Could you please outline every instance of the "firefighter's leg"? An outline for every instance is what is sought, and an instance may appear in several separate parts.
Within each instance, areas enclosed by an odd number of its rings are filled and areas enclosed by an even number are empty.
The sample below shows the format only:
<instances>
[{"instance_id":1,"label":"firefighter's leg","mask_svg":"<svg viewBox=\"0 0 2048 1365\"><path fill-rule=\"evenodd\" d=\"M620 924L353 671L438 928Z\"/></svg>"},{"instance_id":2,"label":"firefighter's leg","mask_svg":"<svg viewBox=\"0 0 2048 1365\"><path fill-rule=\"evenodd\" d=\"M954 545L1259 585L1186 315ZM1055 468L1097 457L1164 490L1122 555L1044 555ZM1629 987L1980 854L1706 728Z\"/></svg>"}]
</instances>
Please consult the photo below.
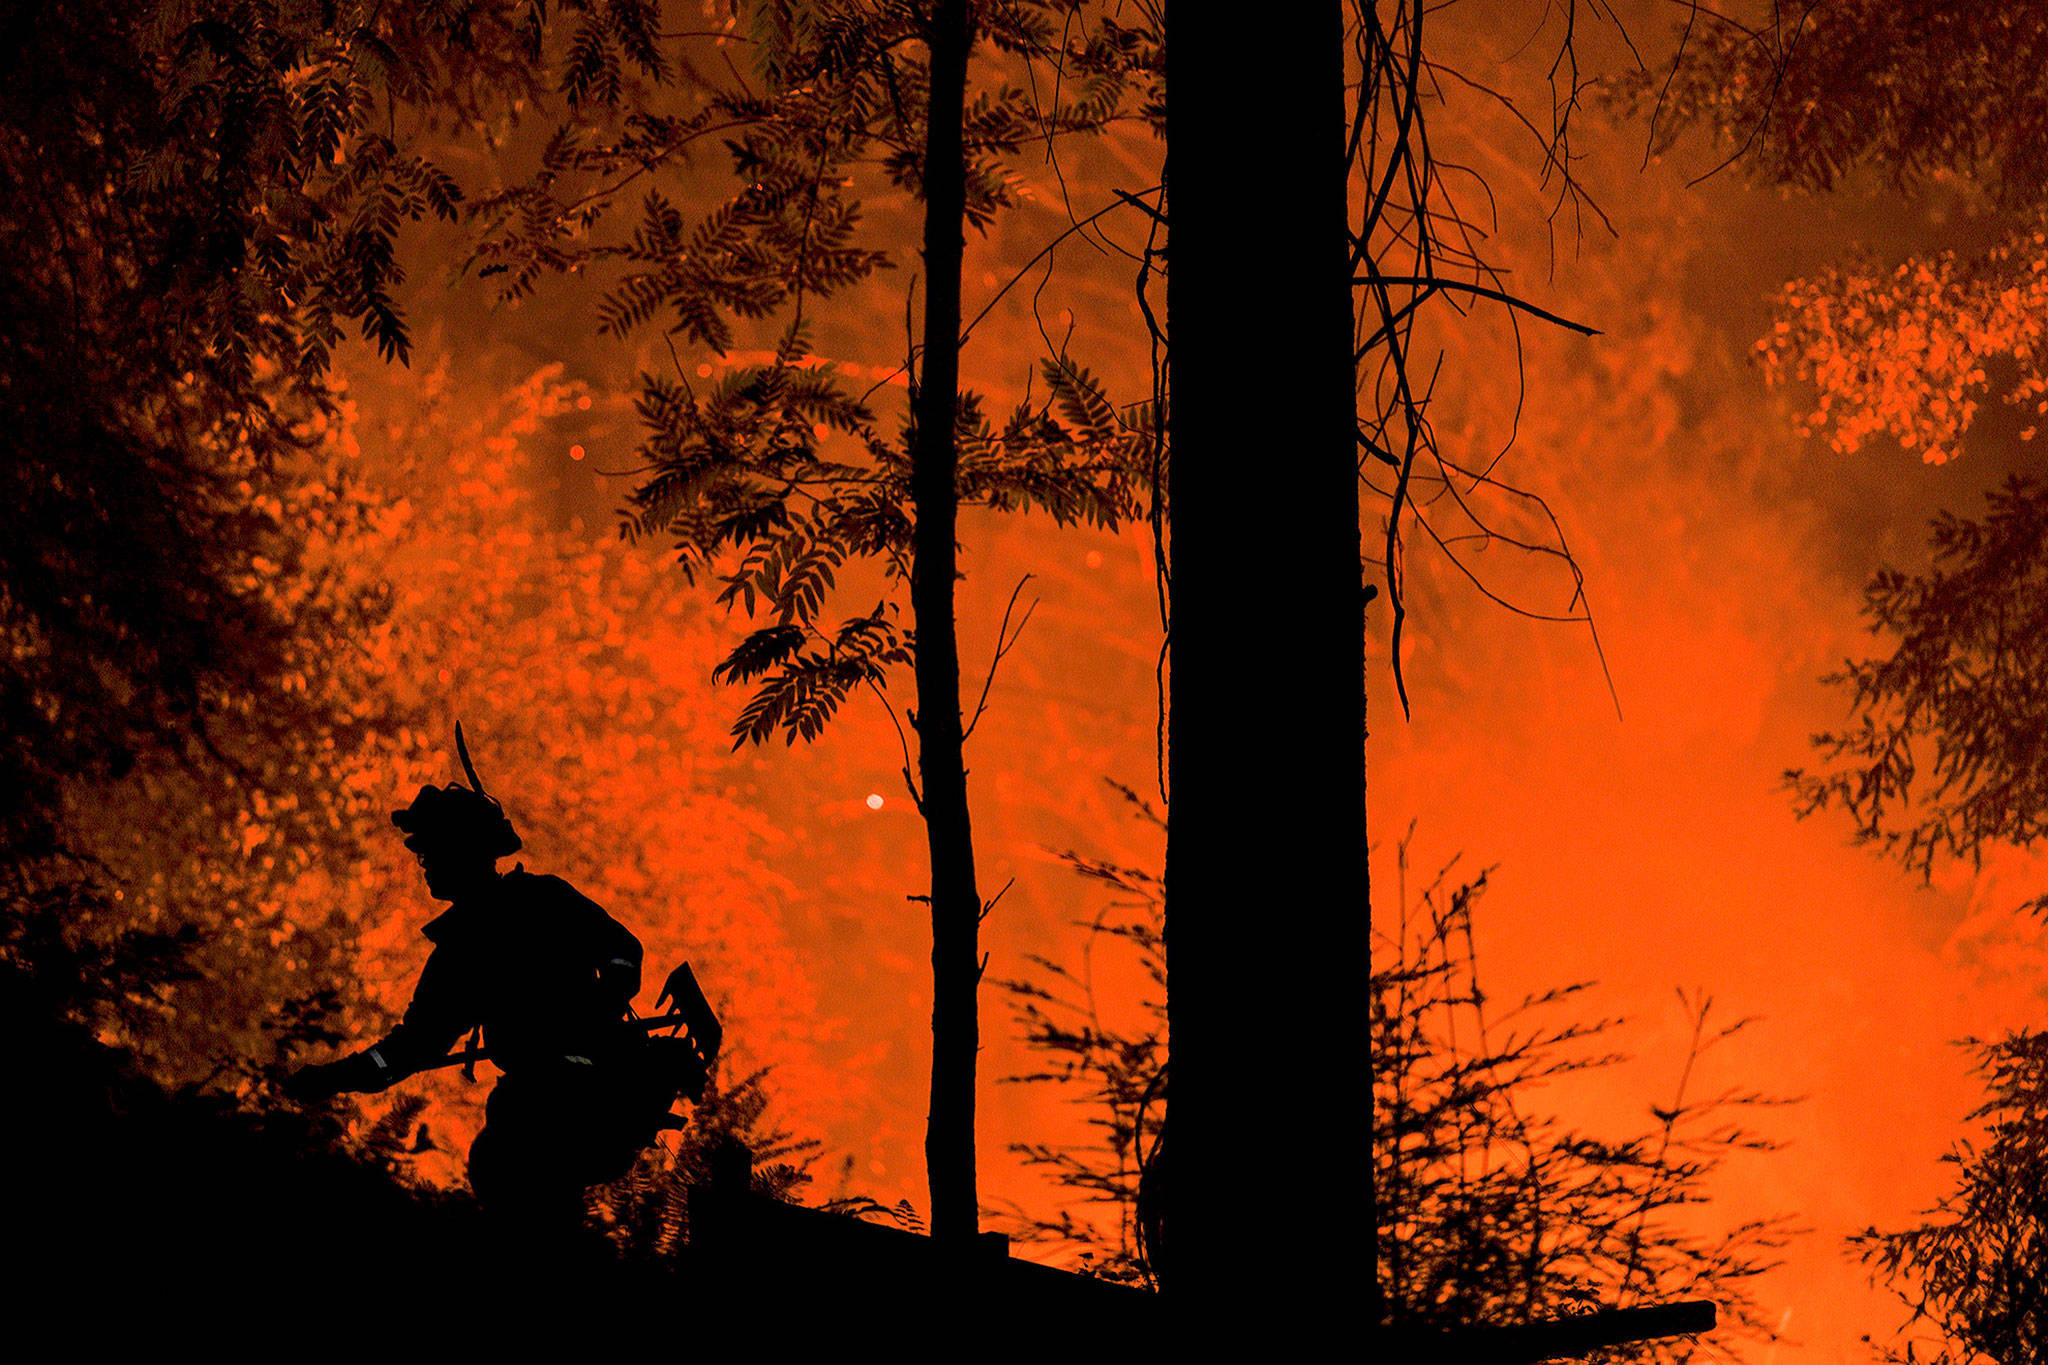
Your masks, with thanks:
<instances>
[{"instance_id":1,"label":"firefighter's leg","mask_svg":"<svg viewBox=\"0 0 2048 1365\"><path fill-rule=\"evenodd\" d=\"M487 1104L486 1125L470 1148L469 1179L483 1211L515 1235L565 1235L580 1227L583 1215L583 1186L573 1167L563 1129L559 1101L546 1086L508 1078L500 1082Z\"/></svg>"}]
</instances>

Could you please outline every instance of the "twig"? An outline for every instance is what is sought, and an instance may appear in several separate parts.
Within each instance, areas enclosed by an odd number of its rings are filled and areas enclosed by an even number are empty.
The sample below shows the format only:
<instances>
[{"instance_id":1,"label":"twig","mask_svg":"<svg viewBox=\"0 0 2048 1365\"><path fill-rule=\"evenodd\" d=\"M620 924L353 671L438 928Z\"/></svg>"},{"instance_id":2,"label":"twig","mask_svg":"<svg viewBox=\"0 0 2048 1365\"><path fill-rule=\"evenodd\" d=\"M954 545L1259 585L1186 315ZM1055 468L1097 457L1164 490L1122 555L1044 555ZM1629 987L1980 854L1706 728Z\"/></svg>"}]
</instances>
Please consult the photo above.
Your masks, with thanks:
<instances>
[{"instance_id":1,"label":"twig","mask_svg":"<svg viewBox=\"0 0 2048 1365\"><path fill-rule=\"evenodd\" d=\"M991 685L998 666L1004 657L1015 645L1037 604L1037 598L1025 611L1023 617L1019 619L1014 634L1009 631L1011 616L1022 588L1034 575L1026 573L1014 587L1000 625L997 642L974 713L962 734L962 743L971 736L985 709Z\"/></svg>"}]
</instances>

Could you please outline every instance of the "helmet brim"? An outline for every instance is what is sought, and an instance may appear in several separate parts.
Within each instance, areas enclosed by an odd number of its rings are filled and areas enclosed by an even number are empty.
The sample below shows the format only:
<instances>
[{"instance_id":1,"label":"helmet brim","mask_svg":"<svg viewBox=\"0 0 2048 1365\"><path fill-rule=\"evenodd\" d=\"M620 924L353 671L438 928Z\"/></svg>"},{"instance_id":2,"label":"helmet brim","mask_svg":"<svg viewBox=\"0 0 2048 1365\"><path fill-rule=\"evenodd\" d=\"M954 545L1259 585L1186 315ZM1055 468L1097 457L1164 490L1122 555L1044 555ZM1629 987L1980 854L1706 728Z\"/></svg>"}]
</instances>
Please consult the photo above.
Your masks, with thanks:
<instances>
[{"instance_id":1,"label":"helmet brim","mask_svg":"<svg viewBox=\"0 0 2048 1365\"><path fill-rule=\"evenodd\" d=\"M443 787L423 786L409 807L391 812L392 823L405 834L404 846L417 854L439 851L473 851L481 856L502 857L518 852L524 843L495 800L458 784Z\"/></svg>"}]
</instances>

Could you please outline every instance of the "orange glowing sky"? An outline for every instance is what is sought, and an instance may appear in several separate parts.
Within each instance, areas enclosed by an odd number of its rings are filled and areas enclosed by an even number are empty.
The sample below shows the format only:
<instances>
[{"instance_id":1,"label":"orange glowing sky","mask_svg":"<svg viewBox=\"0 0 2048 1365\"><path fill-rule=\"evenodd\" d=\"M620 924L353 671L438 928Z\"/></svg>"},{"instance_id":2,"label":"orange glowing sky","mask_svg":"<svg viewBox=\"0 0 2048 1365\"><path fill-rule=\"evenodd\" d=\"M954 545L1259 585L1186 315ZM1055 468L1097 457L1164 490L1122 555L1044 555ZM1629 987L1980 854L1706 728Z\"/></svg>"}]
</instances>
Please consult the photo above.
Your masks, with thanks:
<instances>
[{"instance_id":1,"label":"orange glowing sky","mask_svg":"<svg viewBox=\"0 0 2048 1365\"><path fill-rule=\"evenodd\" d=\"M1639 130L1605 134L1587 124L1587 169L1618 234L1560 235L1554 273L1540 215L1509 220L1496 242L1520 289L1604 333L1592 341L1527 331L1528 397L1504 474L1555 508L1585 572L1615 697L1584 629L1511 617L1419 551L1412 567L1407 673L1414 717L1402 719L1385 664L1385 615L1374 618L1369 760L1376 895L1392 892L1392 848L1413 821L1412 862L1427 872L1453 856L1498 869L1479 916L1481 967L1499 997L1590 978L1597 1007L1631 1019L1619 1041L1642 1059L1558 1098L1581 1127L1640 1126L1675 1078L1688 1024L1675 990L1698 988L1759 1023L1712 1059L1718 1079L1806 1097L1764 1121L1787 1149L1731 1167L1717 1192L1731 1217L1788 1212L1812 1227L1759 1295L1790 1340L1753 1358L1782 1365L1859 1361L1905 1314L1866 1286L1840 1241L1857 1226L1900 1224L1941 1192L1938 1160L1976 1096L1953 1040L2023 1024L2038 1014L2048 963L2035 929L2002 913L2029 869L1925 885L1849 844L1840 820L1795 820L1779 777L1843 711L1817 676L1866 646L1858 613L1862 581L1883 562L1914 564L1930 511L1962 508L2027 457L2005 431L1987 426L1962 459L1936 469L1890 447L1845 457L1795 434L1794 396L1768 392L1746 359L1777 283L1862 241L1881 249L1940 240L1927 207L1850 194L1824 204L1785 199L1723 175L1688 189L1704 149L1643 169ZM985 927L991 977L1022 973L1028 952L1077 962L1098 895L1055 861L1061 850L1155 866L1162 850L1103 780L1153 787L1155 610L1146 536L1056 531L1040 520L964 521L963 656L977 683L1011 587L1027 572L1040 607L996 679L968 758L982 886L1016 883ZM825 1184L844 1160L856 1189L921 1205L928 981L922 832L902 792L895 735L873 707L860 707L816 745L742 755L730 791L764 820L766 855L781 880L766 933L811 1021L755 1053L837 1081L830 1095L787 1094L788 1114L826 1139ZM449 361L445 420L459 425L543 365L558 363L591 394L522 438L552 517L607 542L623 485L594 471L630 465L632 374L653 356L593 337L588 296L558 289L517 311L484 312L469 289L422 269L412 297L421 340L412 375L351 367L364 419L415 412L420 375ZM1048 329L1076 320L1074 348L1124 402L1142 397L1144 350L1124 261L1075 242L1039 305ZM980 1161L985 1202L1052 1203L1006 1145L1072 1130L1074 1116L1052 1096L994 1081L1025 1062L995 996L985 997ZM1446 446L1480 453L1498 445L1515 398L1508 338L1486 316L1438 335L1449 356L1436 417ZM1022 288L983 325L964 358L968 383L1014 396L1040 345ZM969 313L1066 220L1044 176L1037 196L988 242L970 240ZM820 353L870 366L901 350L901 271L868 306L838 315L815 339ZM1498 196L1540 194L1514 146L1477 113L1439 138L1471 137ZM1069 170L1081 212L1097 207L1110 176L1149 185L1149 145L1132 140ZM1515 599L1556 606L1558 584L1487 553L1472 566ZM630 924L690 912L688 886L608 907ZM1248 387L1286 364L1286 338L1246 338ZM1244 907L1244 933L1261 933L1286 907ZM1129 1013L1113 963L1103 965L1108 1007ZM1482 34L1464 48L1473 61L1496 49Z\"/></svg>"}]
</instances>

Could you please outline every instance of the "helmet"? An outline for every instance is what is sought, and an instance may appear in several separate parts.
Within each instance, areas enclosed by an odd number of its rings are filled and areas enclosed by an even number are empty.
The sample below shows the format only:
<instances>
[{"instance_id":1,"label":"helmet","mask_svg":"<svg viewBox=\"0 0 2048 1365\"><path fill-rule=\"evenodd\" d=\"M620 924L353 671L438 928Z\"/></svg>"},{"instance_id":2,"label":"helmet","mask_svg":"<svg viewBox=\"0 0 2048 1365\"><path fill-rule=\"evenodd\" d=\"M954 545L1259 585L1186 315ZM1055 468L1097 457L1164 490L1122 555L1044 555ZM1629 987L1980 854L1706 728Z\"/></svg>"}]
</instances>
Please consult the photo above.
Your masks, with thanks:
<instances>
[{"instance_id":1,"label":"helmet","mask_svg":"<svg viewBox=\"0 0 2048 1365\"><path fill-rule=\"evenodd\" d=\"M472 851L495 859L517 853L524 844L497 801L486 794L472 764L459 722L456 728L458 754L472 785L423 786L407 808L392 812L392 823L405 833L404 845L416 853L453 849Z\"/></svg>"},{"instance_id":2,"label":"helmet","mask_svg":"<svg viewBox=\"0 0 2048 1365\"><path fill-rule=\"evenodd\" d=\"M423 786L408 807L392 813L392 822L406 834L404 845L417 853L450 848L468 849L495 858L517 853L524 844L496 800L452 782L444 787Z\"/></svg>"}]
</instances>

